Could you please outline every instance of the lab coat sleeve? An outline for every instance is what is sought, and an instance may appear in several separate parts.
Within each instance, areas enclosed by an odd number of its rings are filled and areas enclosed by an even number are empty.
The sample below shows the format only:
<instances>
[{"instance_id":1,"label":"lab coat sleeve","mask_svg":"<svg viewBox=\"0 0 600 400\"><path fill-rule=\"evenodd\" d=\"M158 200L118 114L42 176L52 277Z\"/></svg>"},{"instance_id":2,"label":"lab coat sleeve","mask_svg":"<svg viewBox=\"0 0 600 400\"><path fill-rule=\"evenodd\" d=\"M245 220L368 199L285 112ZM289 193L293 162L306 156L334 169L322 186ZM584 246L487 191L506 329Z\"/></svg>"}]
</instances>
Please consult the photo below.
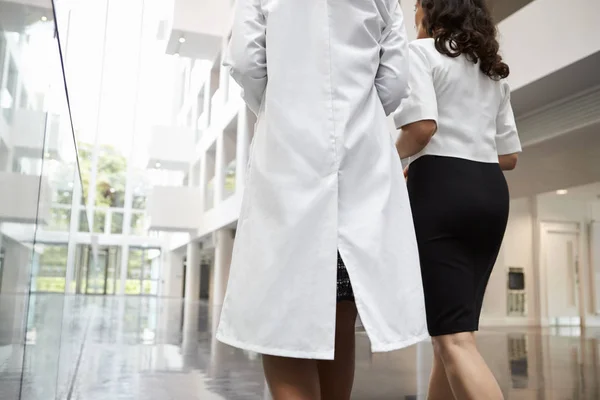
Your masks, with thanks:
<instances>
[{"instance_id":1,"label":"lab coat sleeve","mask_svg":"<svg viewBox=\"0 0 600 400\"><path fill-rule=\"evenodd\" d=\"M242 87L242 96L251 111L258 115L267 83L266 36L266 17L262 9L260 0L238 0L235 13L231 39L223 65L231 68L231 76Z\"/></svg>"},{"instance_id":2,"label":"lab coat sleeve","mask_svg":"<svg viewBox=\"0 0 600 400\"><path fill-rule=\"evenodd\" d=\"M434 84L432 67L425 53L419 46L417 42L413 42L410 46L410 60L411 62L409 84L410 90L410 96L402 102L399 108L394 115L394 121L397 128L399 129L406 125L416 122L426 120L432 120L438 123L438 117L437 98Z\"/></svg>"},{"instance_id":3,"label":"lab coat sleeve","mask_svg":"<svg viewBox=\"0 0 600 400\"><path fill-rule=\"evenodd\" d=\"M408 96L408 77L409 71L408 48L408 42L402 12L398 2L394 2L396 6L390 20L384 30L380 42L380 63L375 80L375 85L380 99L383 105L386 115L390 115L398 107L402 100Z\"/></svg>"},{"instance_id":4,"label":"lab coat sleeve","mask_svg":"<svg viewBox=\"0 0 600 400\"><path fill-rule=\"evenodd\" d=\"M518 153L522 151L521 145L516 125L514 114L510 100L510 88L507 82L503 81L502 83L503 97L496 120L497 135L496 136L496 144L498 155L504 155Z\"/></svg>"}]
</instances>

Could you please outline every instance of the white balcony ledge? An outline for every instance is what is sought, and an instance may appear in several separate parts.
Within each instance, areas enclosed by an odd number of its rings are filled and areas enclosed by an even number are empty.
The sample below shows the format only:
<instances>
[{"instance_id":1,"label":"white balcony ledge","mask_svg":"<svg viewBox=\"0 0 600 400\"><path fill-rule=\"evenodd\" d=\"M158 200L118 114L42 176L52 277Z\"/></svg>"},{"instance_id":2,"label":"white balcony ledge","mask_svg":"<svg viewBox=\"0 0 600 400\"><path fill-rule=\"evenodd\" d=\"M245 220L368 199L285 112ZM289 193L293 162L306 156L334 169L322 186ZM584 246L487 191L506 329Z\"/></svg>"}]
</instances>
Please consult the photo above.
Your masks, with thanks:
<instances>
[{"instance_id":1,"label":"white balcony ledge","mask_svg":"<svg viewBox=\"0 0 600 400\"><path fill-rule=\"evenodd\" d=\"M150 222L149 229L152 230L168 232L191 232L197 230L201 224L202 214L202 192L200 188L192 187L183 187L155 186L152 190L149 196L149 203L147 212Z\"/></svg>"},{"instance_id":2,"label":"white balcony ledge","mask_svg":"<svg viewBox=\"0 0 600 400\"><path fill-rule=\"evenodd\" d=\"M0 172L0 223L41 224L45 224L50 214L50 194L51 190L47 178L36 175L29 175L7 172Z\"/></svg>"},{"instance_id":3,"label":"white balcony ledge","mask_svg":"<svg viewBox=\"0 0 600 400\"><path fill-rule=\"evenodd\" d=\"M167 30L168 40L166 54L178 54L183 57L198 59L213 60L221 49L223 37L230 23L232 7L230 2L222 0L175 0L174 4L173 17Z\"/></svg>"},{"instance_id":4,"label":"white balcony ledge","mask_svg":"<svg viewBox=\"0 0 600 400\"><path fill-rule=\"evenodd\" d=\"M159 168L169 170L184 171L188 171L190 163L192 160L194 149L195 131L191 128L168 126L156 126L153 129L148 152L149 157L148 159L147 168Z\"/></svg>"}]
</instances>

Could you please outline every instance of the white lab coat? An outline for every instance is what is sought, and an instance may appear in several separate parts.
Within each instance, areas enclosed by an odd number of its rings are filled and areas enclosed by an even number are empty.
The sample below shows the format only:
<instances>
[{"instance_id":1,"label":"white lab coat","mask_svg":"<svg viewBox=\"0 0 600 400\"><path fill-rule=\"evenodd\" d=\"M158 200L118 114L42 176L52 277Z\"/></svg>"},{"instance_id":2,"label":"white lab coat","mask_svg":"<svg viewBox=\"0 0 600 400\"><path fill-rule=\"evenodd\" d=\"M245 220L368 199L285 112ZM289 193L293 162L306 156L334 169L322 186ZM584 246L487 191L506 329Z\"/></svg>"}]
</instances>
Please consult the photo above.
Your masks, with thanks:
<instances>
[{"instance_id":1,"label":"white lab coat","mask_svg":"<svg viewBox=\"0 0 600 400\"><path fill-rule=\"evenodd\" d=\"M334 358L337 256L338 249L346 265L353 286L358 310L374 351L391 351L411 345L428 337L417 247L408 197L401 166L385 117L408 95L408 46L401 10L396 0L238 0L232 38L225 64L230 66L232 75L242 88L245 101L258 118L250 155L246 186L235 242L229 282L217 335L218 340L236 347L265 354L297 358L330 359Z\"/></svg>"}]
</instances>

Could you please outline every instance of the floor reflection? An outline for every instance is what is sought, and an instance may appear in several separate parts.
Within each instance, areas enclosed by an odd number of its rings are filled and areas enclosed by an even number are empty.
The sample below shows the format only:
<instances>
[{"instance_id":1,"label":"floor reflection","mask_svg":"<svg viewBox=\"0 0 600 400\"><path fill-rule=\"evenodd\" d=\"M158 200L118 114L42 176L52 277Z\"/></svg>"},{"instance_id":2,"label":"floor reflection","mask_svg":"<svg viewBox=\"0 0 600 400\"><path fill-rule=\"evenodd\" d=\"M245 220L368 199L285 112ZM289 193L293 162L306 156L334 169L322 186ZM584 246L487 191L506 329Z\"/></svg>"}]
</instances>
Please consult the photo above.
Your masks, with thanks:
<instances>
[{"instance_id":1,"label":"floor reflection","mask_svg":"<svg viewBox=\"0 0 600 400\"><path fill-rule=\"evenodd\" d=\"M27 330L20 335L0 328L0 399L14 400L22 368L24 380L22 398L30 400L67 399L211 400L268 399L258 356L222 345L214 340L213 332L219 313L204 304L184 304L177 300L131 297L70 297L47 295L32 296ZM513 330L482 331L479 341L482 352L500 381L507 399L564 400L585 400L600 399L600 331L575 332L571 330ZM432 351L428 342L399 352L371 355L365 335L359 334L357 353L357 374L354 399L425 399Z\"/></svg>"}]
</instances>

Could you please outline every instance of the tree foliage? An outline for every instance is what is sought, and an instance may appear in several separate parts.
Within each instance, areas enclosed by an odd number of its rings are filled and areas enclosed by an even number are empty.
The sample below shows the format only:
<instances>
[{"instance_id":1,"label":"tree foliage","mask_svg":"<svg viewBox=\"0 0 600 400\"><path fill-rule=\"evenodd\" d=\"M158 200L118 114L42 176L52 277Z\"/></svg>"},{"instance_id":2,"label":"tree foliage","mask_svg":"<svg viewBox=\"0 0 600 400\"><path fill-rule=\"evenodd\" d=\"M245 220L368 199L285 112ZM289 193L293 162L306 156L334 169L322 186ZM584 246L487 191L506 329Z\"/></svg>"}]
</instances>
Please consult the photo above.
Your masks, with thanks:
<instances>
[{"instance_id":1,"label":"tree foliage","mask_svg":"<svg viewBox=\"0 0 600 400\"><path fill-rule=\"evenodd\" d=\"M127 159L112 145L100 145L98 155L97 176L95 198L95 206L104 207L124 207L124 200L127 165ZM89 195L92 165L93 144L79 143L79 150L83 189L83 203L86 202Z\"/></svg>"}]
</instances>

